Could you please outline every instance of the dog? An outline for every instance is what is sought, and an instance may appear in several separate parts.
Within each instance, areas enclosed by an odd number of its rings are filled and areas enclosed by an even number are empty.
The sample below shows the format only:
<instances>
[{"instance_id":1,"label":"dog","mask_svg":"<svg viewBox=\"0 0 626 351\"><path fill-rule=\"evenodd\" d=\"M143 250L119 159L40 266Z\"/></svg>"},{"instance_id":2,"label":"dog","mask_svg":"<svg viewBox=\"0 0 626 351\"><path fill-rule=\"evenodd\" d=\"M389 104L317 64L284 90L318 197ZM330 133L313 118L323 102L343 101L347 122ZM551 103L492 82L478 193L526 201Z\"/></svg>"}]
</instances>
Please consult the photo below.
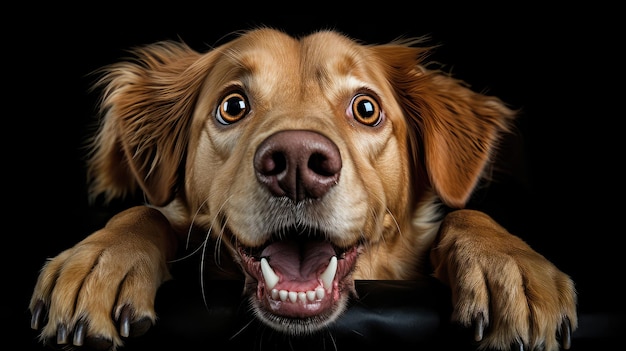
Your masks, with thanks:
<instances>
[{"instance_id":1,"label":"dog","mask_svg":"<svg viewBox=\"0 0 626 351\"><path fill-rule=\"evenodd\" d=\"M420 38L395 40L386 44L365 44L335 30L320 30L298 37L266 26L239 32L235 39L200 53L181 41L163 41L133 49L134 58L103 67L93 87L102 90L99 126L89 144L89 199L107 203L139 194L146 202L115 214L104 227L44 263L29 304L32 328L40 331L40 341L70 348L93 344L114 350L124 346L124 338L145 333L156 321L154 302L158 288L170 278L170 262L200 247L221 257L202 264L230 261L244 281L244 294L260 321L277 331L293 336L313 334L338 320L355 294L355 279L409 280L432 275L451 288L452 321L474 328L478 347L503 350L516 343L526 349L556 350L570 347L572 333L577 327L577 295L572 279L485 213L465 208L472 194L485 178L504 135L512 132L517 113L498 98L477 91L427 62L431 48Z\"/></svg>"}]
</instances>

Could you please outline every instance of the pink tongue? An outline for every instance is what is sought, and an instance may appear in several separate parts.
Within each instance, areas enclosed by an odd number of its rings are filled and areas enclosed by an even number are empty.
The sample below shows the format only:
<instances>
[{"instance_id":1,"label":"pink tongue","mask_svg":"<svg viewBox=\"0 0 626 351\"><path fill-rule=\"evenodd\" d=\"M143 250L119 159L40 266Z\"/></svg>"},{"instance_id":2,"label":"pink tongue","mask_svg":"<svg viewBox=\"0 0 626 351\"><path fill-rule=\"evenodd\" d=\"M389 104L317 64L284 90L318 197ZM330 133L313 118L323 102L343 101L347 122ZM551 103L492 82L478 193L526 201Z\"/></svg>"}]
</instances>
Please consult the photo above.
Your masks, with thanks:
<instances>
[{"instance_id":1,"label":"pink tongue","mask_svg":"<svg viewBox=\"0 0 626 351\"><path fill-rule=\"evenodd\" d=\"M303 282L311 280L317 280L318 276L326 267L331 257L336 254L330 243L323 241L303 241L289 240L274 243L265 248L261 255L268 258L268 262L275 272L282 276L281 281L298 281Z\"/></svg>"}]
</instances>

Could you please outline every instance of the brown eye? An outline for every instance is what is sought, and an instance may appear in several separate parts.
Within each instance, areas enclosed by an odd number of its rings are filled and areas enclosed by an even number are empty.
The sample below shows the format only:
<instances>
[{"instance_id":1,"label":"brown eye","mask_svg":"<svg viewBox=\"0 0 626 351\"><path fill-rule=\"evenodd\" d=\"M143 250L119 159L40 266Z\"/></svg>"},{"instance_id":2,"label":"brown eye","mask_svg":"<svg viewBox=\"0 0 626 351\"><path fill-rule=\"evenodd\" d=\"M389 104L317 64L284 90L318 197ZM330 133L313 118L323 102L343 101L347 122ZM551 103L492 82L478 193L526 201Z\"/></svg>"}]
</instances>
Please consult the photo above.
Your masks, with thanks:
<instances>
[{"instance_id":1,"label":"brown eye","mask_svg":"<svg viewBox=\"0 0 626 351\"><path fill-rule=\"evenodd\" d=\"M221 101L216 111L216 118L220 124L228 125L234 123L240 120L246 116L249 111L249 106L247 101L245 97L242 93L238 92L233 92L226 95Z\"/></svg>"},{"instance_id":2,"label":"brown eye","mask_svg":"<svg viewBox=\"0 0 626 351\"><path fill-rule=\"evenodd\" d=\"M351 108L349 109L354 119L363 124L369 126L375 126L379 124L382 119L381 111L377 101L371 96L366 94L358 94L354 96L351 102Z\"/></svg>"}]
</instances>

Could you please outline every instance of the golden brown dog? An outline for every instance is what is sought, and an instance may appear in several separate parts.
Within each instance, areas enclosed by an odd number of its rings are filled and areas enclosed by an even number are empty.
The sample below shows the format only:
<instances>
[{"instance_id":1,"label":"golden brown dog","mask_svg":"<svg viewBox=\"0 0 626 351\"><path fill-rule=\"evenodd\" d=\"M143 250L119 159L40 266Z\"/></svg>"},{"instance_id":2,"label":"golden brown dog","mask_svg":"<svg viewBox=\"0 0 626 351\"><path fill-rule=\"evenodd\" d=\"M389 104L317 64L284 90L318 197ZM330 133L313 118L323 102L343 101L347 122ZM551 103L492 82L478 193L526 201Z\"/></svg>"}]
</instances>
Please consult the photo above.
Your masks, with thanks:
<instances>
[{"instance_id":1,"label":"golden brown dog","mask_svg":"<svg viewBox=\"0 0 626 351\"><path fill-rule=\"evenodd\" d=\"M573 281L547 260L481 212L462 209L491 161L501 135L510 131L515 113L498 99L474 92L461 82L425 64L428 48L420 47L420 40L398 41L384 45L364 45L333 31L319 31L298 39L270 28L257 28L203 54L179 42L162 42L136 49L136 58L106 67L97 85L103 90L101 126L93 141L89 169L91 196L110 200L140 193L147 199L147 205L130 208L113 217L106 226L46 263L37 282L30 305L33 329L41 329L41 341L78 346L90 340L117 348L123 344L123 337L144 332L155 320L154 300L158 287L169 278L168 264L179 255L189 253L202 244L236 262L245 281L245 290L259 318L274 329L293 335L312 333L332 323L341 315L354 291L354 279L412 279L431 274L451 287L454 320L468 327L476 324L481 348L506 349L516 341L529 349L558 350L560 341L569 348L569 333L577 327L576 296ZM456 211L444 212L442 204Z\"/></svg>"}]
</instances>

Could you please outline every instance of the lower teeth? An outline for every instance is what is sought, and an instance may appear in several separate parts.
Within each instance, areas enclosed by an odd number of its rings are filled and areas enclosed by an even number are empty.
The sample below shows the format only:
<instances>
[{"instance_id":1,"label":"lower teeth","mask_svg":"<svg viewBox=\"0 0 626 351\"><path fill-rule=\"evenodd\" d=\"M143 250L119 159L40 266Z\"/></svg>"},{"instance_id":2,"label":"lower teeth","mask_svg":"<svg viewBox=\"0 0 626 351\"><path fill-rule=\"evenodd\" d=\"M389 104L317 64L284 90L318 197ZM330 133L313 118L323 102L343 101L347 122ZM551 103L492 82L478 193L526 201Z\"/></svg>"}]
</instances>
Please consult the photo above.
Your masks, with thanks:
<instances>
[{"instance_id":1,"label":"lower teeth","mask_svg":"<svg viewBox=\"0 0 626 351\"><path fill-rule=\"evenodd\" d=\"M288 300L294 303L298 301L303 302L312 302L319 301L323 299L326 293L324 288L320 287L315 289L315 291L311 290L304 292L296 292L284 290L271 289L271 298L274 300L279 300L284 302Z\"/></svg>"}]
</instances>

